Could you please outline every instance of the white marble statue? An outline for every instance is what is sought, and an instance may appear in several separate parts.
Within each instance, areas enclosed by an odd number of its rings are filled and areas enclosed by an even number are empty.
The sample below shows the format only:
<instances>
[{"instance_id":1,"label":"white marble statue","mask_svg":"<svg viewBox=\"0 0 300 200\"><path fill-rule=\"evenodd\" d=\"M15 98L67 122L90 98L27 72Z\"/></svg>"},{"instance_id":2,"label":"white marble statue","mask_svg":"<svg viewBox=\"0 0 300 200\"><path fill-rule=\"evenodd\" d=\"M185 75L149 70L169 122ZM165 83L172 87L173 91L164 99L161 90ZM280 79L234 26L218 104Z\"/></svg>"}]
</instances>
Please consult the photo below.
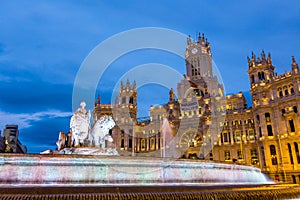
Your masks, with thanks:
<instances>
[{"instance_id":1,"label":"white marble statue","mask_svg":"<svg viewBox=\"0 0 300 200\"><path fill-rule=\"evenodd\" d=\"M86 104L84 101L80 103L80 108L78 108L71 118L70 123L70 127L72 134L72 142L74 142L74 146L77 147L84 143L84 141L88 136L90 124L90 111L85 109Z\"/></svg>"},{"instance_id":2,"label":"white marble statue","mask_svg":"<svg viewBox=\"0 0 300 200\"><path fill-rule=\"evenodd\" d=\"M92 129L90 133L90 141L94 141L95 145L101 148L106 148L105 143L106 139L109 142L113 142L113 138L109 135L109 130L113 128L115 125L115 123L111 116L104 116L97 120Z\"/></svg>"}]
</instances>

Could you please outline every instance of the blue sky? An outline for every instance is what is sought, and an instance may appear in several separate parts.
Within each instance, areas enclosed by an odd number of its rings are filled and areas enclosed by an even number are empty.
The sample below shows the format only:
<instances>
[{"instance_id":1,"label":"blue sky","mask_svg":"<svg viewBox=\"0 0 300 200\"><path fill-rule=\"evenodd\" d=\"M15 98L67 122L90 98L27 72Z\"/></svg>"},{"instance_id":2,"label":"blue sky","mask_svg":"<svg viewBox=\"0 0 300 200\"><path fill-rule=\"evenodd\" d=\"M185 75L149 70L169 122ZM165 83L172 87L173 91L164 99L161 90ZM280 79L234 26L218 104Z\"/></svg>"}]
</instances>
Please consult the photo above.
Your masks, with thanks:
<instances>
[{"instance_id":1,"label":"blue sky","mask_svg":"<svg viewBox=\"0 0 300 200\"><path fill-rule=\"evenodd\" d=\"M258 54L263 50L271 53L276 70L279 74L290 70L292 54L300 64L300 3L296 0L287 1L271 0L260 1L256 0L246 1L231 0L225 1L218 0L210 1L197 0L193 1L169 1L165 0L155 1L136 0L120 1L70 1L14 0L8 1L0 0L0 130L8 123L18 124L20 128L20 141L27 146L30 153L35 153L50 148L55 150L55 144L59 131L68 131L70 117L72 110L72 90L77 71L89 52L101 42L115 34L134 28L147 27L161 27L175 30L196 38L196 32L204 32L212 47L213 58L222 76L227 93L235 93L241 91L249 92L249 83L247 73L247 61L246 57L251 55L251 50ZM127 70L134 66L151 62L162 63L173 67L183 74L185 73L185 62L176 56L164 52L151 50L144 50L126 55L115 61L104 75L104 80L98 84L103 103L109 103L111 91L114 83ZM139 115L146 115L149 105L167 102L168 90L157 85L139 88L138 107L141 111Z\"/></svg>"}]
</instances>

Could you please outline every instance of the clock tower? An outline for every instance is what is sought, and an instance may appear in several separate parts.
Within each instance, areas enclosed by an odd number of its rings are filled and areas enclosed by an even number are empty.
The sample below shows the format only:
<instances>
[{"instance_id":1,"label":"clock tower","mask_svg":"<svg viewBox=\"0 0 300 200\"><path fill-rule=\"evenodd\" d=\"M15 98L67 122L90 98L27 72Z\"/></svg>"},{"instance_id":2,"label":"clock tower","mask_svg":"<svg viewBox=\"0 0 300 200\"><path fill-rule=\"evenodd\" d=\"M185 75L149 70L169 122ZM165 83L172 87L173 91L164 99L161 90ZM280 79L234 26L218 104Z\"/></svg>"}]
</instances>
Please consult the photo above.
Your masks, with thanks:
<instances>
[{"instance_id":1,"label":"clock tower","mask_svg":"<svg viewBox=\"0 0 300 200\"><path fill-rule=\"evenodd\" d=\"M190 79L191 80L195 81L199 80L203 78L208 78L208 79L212 77L212 56L209 43L205 37L199 33L198 36L197 41L193 41L190 36L187 39L187 45L185 58L186 60L186 69L187 75Z\"/></svg>"}]
</instances>

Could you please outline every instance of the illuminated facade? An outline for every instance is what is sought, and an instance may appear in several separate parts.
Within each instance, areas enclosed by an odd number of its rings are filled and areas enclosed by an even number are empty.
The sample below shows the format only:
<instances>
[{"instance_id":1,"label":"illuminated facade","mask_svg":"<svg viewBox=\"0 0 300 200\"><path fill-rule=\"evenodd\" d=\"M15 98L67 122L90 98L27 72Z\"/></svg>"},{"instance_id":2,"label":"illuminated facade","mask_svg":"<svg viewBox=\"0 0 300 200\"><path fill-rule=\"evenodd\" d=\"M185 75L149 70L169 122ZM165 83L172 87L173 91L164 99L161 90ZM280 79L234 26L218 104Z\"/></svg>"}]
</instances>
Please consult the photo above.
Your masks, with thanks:
<instances>
[{"instance_id":1,"label":"illuminated facade","mask_svg":"<svg viewBox=\"0 0 300 200\"><path fill-rule=\"evenodd\" d=\"M255 123L260 164L261 169L275 179L284 180L296 183L300 183L300 158L298 145L300 145L300 125L298 109L300 105L299 97L300 87L299 88L300 78L299 68L293 56L292 59L291 71L285 73L281 75L277 75L274 71L275 67L273 66L270 54L266 57L263 51L258 59L252 52L252 59L248 58L248 72L250 80L250 91L252 95L252 102L253 106L252 110Z\"/></svg>"},{"instance_id":2,"label":"illuminated facade","mask_svg":"<svg viewBox=\"0 0 300 200\"><path fill-rule=\"evenodd\" d=\"M212 57L210 45L204 35L199 34L197 40L193 41L189 36L187 40L186 59L186 74L177 86L177 99L172 88L169 94L169 101L163 105L150 107L150 117L137 118L137 99L136 82L121 83L119 93L114 104L101 104L99 96L95 103L93 114L94 121L103 115L112 115L117 125L111 132L116 147L121 155L148 156L162 156L163 138L161 132L162 122L165 117L169 120L172 131L172 136L175 142L173 151L179 151L182 158L195 158L238 163L259 167L272 178L279 181L300 182L300 155L299 151L300 139L299 102L300 86L300 75L298 65L293 57L292 62L292 70L282 75L275 75L270 53L267 57L263 51L258 59L254 54L248 60L248 71L250 83L250 91L252 95L252 107L248 107L243 93L224 96L223 85L219 83L217 77L213 72Z\"/></svg>"}]
</instances>

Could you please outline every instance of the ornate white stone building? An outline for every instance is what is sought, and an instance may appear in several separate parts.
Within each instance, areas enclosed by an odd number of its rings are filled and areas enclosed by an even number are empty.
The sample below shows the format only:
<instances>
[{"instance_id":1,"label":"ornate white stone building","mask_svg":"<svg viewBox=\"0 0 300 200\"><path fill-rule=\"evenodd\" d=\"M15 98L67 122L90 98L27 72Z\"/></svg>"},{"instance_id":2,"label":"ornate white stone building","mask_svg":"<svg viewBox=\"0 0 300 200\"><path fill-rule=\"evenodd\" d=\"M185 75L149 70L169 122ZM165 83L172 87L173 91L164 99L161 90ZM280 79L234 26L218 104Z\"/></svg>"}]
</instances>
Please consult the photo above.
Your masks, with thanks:
<instances>
[{"instance_id":1,"label":"ornate white stone building","mask_svg":"<svg viewBox=\"0 0 300 200\"><path fill-rule=\"evenodd\" d=\"M252 95L252 107L248 107L243 93L224 96L224 89L214 72L210 44L204 36L199 34L197 40L193 41L189 36L187 40L186 57L186 73L177 87L177 98L175 98L174 91L170 88L169 101L162 106L150 106L150 117L137 119L137 99L136 82L121 83L119 93L114 104L101 104L99 95L95 103L93 114L94 121L103 115L112 115L117 125L111 132L116 147L121 155L148 156L163 156L163 150L166 150L168 156L174 157L207 159L226 162L235 162L259 167L272 178L279 181L300 182L300 156L299 152L300 138L300 125L298 108L300 103L300 74L298 66L293 56L291 71L281 75L275 74L270 53L267 57L263 51L258 59L252 52L252 57L248 59L248 71L250 83L250 91ZM164 145L165 137L162 133L162 125L164 117L170 121L171 133L168 137L170 143Z\"/></svg>"}]
</instances>

